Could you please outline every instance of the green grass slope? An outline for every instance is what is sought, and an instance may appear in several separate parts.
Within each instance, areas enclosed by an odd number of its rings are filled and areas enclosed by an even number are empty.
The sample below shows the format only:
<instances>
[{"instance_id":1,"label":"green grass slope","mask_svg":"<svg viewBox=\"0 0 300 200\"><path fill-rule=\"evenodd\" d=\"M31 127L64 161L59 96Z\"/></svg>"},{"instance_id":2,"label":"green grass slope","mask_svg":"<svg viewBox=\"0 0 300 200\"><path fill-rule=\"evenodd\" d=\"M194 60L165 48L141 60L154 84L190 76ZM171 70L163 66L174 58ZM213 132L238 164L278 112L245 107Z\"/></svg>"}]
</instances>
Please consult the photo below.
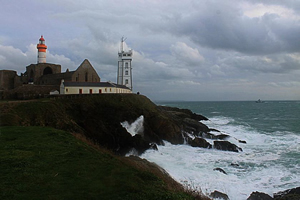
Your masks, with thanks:
<instances>
[{"instance_id":1,"label":"green grass slope","mask_svg":"<svg viewBox=\"0 0 300 200\"><path fill-rule=\"evenodd\" d=\"M2 126L0 136L0 199L99 199L103 200L108 199L120 199L124 200L147 199L194 199L192 196L177 189L170 189L170 185L153 173L133 166L131 161L127 158L122 158L109 153L99 148L95 148L82 141L77 139L72 135L67 132L48 127L40 127L30 126L26 127L16 126Z\"/></svg>"}]
</instances>

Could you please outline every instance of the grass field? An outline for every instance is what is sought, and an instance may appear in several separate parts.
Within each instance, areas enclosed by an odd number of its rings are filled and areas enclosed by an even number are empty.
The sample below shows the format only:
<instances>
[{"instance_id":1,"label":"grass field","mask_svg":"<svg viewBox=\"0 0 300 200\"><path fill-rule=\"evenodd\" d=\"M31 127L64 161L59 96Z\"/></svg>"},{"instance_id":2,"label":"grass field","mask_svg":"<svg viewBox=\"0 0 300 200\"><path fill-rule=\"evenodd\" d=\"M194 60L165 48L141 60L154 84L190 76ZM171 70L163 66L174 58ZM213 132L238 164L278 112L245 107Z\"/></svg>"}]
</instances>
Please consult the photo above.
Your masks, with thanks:
<instances>
[{"instance_id":1,"label":"grass field","mask_svg":"<svg viewBox=\"0 0 300 200\"><path fill-rule=\"evenodd\" d=\"M157 200L162 199L194 199L189 195L182 192L176 192L168 190L164 181L152 173L147 171L140 170L127 164L121 158L100 149L95 148L77 139L70 133L52 128L31 126L27 127L15 126L1 127L0 130L0 199L102 199L115 200L120 199L124 200L147 199Z\"/></svg>"}]
</instances>

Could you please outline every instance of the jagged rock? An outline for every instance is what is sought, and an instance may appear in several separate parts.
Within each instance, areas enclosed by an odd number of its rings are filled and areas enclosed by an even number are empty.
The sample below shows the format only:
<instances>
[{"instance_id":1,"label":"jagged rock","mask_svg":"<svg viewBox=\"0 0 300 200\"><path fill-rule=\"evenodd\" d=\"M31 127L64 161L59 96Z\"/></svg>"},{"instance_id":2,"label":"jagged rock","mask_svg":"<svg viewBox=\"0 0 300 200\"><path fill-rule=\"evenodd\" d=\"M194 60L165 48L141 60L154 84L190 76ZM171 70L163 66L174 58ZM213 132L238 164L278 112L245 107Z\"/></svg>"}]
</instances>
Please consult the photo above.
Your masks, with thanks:
<instances>
[{"instance_id":1,"label":"jagged rock","mask_svg":"<svg viewBox=\"0 0 300 200\"><path fill-rule=\"evenodd\" d=\"M131 138L131 139L126 142L128 142L128 146L131 147L132 147L136 150L139 155L143 153L143 152L152 147L152 146L149 142L149 141L144 140L144 138L142 136L137 134L138 135L136 135L132 137ZM126 150L125 148L124 150Z\"/></svg>"},{"instance_id":2,"label":"jagged rock","mask_svg":"<svg viewBox=\"0 0 300 200\"><path fill-rule=\"evenodd\" d=\"M231 136L227 135L228 134L219 134L221 135L216 135L216 139L225 139Z\"/></svg>"},{"instance_id":3,"label":"jagged rock","mask_svg":"<svg viewBox=\"0 0 300 200\"><path fill-rule=\"evenodd\" d=\"M230 151L237 152L242 151L242 148L239 147L234 144L231 143L227 141L214 141L214 148L219 149L217 150Z\"/></svg>"},{"instance_id":4,"label":"jagged rock","mask_svg":"<svg viewBox=\"0 0 300 200\"><path fill-rule=\"evenodd\" d=\"M226 200L230 200L229 199L228 195L215 190L215 191L210 194L210 197L213 198Z\"/></svg>"},{"instance_id":5,"label":"jagged rock","mask_svg":"<svg viewBox=\"0 0 300 200\"><path fill-rule=\"evenodd\" d=\"M207 132L209 133L205 132L201 132L200 134L199 132L199 136L204 137L202 138L213 139L226 139L227 137L231 137L230 136L225 134L215 135L211 133Z\"/></svg>"},{"instance_id":6,"label":"jagged rock","mask_svg":"<svg viewBox=\"0 0 300 200\"><path fill-rule=\"evenodd\" d=\"M204 132L208 132L209 130L209 128L207 126L200 122L196 120L189 118L184 118L182 122L183 122L183 127L187 130L185 131L191 132L191 131L195 133Z\"/></svg>"},{"instance_id":7,"label":"jagged rock","mask_svg":"<svg viewBox=\"0 0 300 200\"><path fill-rule=\"evenodd\" d=\"M273 194L274 198L274 199L279 200L299 200L300 198L300 187L295 188L291 189L290 189L276 193Z\"/></svg>"},{"instance_id":8,"label":"jagged rock","mask_svg":"<svg viewBox=\"0 0 300 200\"><path fill-rule=\"evenodd\" d=\"M204 124L199 121L204 120L208 120L207 118L201 115L196 114L191 111L187 109L181 109L173 107L161 106L156 107L164 114L166 115L182 129L180 130L197 135L198 133L209 132L209 128Z\"/></svg>"},{"instance_id":9,"label":"jagged rock","mask_svg":"<svg viewBox=\"0 0 300 200\"><path fill-rule=\"evenodd\" d=\"M239 143L243 143L246 144L247 142L243 140L238 140Z\"/></svg>"},{"instance_id":10,"label":"jagged rock","mask_svg":"<svg viewBox=\"0 0 300 200\"><path fill-rule=\"evenodd\" d=\"M158 106L159 109L173 114L173 115L177 115L178 117L185 118L189 118L194 119L198 121L204 120L208 120L207 118L199 114L193 113L191 110L187 109L182 109L174 107L164 106Z\"/></svg>"},{"instance_id":11,"label":"jagged rock","mask_svg":"<svg viewBox=\"0 0 300 200\"><path fill-rule=\"evenodd\" d=\"M246 199L249 200L273 200L273 198L267 194L259 192L255 191L257 192L252 192L251 195Z\"/></svg>"},{"instance_id":12,"label":"jagged rock","mask_svg":"<svg viewBox=\"0 0 300 200\"><path fill-rule=\"evenodd\" d=\"M212 132L220 132L220 131L216 129L210 128L209 131Z\"/></svg>"},{"instance_id":13,"label":"jagged rock","mask_svg":"<svg viewBox=\"0 0 300 200\"><path fill-rule=\"evenodd\" d=\"M234 163L229 164L234 167L239 167L241 165Z\"/></svg>"},{"instance_id":14,"label":"jagged rock","mask_svg":"<svg viewBox=\"0 0 300 200\"><path fill-rule=\"evenodd\" d=\"M196 138L191 141L189 141L189 144L193 147L197 147L208 148L212 148L212 145L204 139L202 138Z\"/></svg>"},{"instance_id":15,"label":"jagged rock","mask_svg":"<svg viewBox=\"0 0 300 200\"><path fill-rule=\"evenodd\" d=\"M226 171L221 168L215 168L212 170L217 171L219 171L227 175L227 173L225 172Z\"/></svg>"},{"instance_id":16,"label":"jagged rock","mask_svg":"<svg viewBox=\"0 0 300 200\"><path fill-rule=\"evenodd\" d=\"M150 145L149 149L158 150L158 148L156 144L154 143L150 143Z\"/></svg>"}]
</instances>

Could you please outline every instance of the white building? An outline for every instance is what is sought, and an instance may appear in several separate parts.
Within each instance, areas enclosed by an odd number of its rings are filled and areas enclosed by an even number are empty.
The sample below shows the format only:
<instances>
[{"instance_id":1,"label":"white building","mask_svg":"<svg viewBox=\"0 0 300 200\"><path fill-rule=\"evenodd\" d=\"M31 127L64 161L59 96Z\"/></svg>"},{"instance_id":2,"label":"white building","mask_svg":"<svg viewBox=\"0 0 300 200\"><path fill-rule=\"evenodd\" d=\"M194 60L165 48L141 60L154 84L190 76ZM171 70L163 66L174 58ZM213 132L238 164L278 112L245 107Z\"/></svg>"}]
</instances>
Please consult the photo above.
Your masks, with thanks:
<instances>
[{"instance_id":1,"label":"white building","mask_svg":"<svg viewBox=\"0 0 300 200\"><path fill-rule=\"evenodd\" d=\"M133 87L132 84L132 54L133 56L132 50L124 51L124 41L125 41L124 37L122 37L121 42L121 46L120 51L118 54L118 65L117 80L117 84L127 86L131 91Z\"/></svg>"},{"instance_id":2,"label":"white building","mask_svg":"<svg viewBox=\"0 0 300 200\"><path fill-rule=\"evenodd\" d=\"M116 93L132 93L132 91L127 87L123 85L119 85L114 83L108 82L69 82L62 80L60 87L60 94L97 94Z\"/></svg>"},{"instance_id":3,"label":"white building","mask_svg":"<svg viewBox=\"0 0 300 200\"><path fill-rule=\"evenodd\" d=\"M123 47L125 39L122 37L121 44L121 49L119 53L117 79L117 83L107 82L100 82L100 76L98 81L91 82L86 79L82 79L74 81L73 79L68 81L61 80L60 89L60 94L94 94L117 93L132 93L132 68L131 64L132 58L132 50L124 51ZM83 71L83 74L86 74L85 71L87 67L91 71L95 71L91 64L87 61L89 65L86 67L79 67L76 71Z\"/></svg>"}]
</instances>

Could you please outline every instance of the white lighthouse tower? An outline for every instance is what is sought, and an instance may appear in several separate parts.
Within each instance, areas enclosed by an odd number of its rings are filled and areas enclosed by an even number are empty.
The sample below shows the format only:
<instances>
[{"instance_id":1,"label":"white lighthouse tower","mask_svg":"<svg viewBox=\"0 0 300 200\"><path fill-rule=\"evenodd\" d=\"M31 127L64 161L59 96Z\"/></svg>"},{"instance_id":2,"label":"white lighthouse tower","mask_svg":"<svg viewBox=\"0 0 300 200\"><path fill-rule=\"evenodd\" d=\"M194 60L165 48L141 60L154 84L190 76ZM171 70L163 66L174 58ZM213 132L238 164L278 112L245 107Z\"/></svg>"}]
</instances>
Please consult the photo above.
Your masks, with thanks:
<instances>
[{"instance_id":1,"label":"white lighthouse tower","mask_svg":"<svg viewBox=\"0 0 300 200\"><path fill-rule=\"evenodd\" d=\"M37 44L38 54L38 61L36 62L41 63L46 63L46 52L47 46L45 44L45 38L44 40L43 35L41 35L41 38L39 40L39 44Z\"/></svg>"},{"instance_id":2,"label":"white lighthouse tower","mask_svg":"<svg viewBox=\"0 0 300 200\"><path fill-rule=\"evenodd\" d=\"M124 41L127 39L123 37L121 39L121 44L120 51L118 54L118 67L117 80L117 84L127 86L131 91L132 89L132 50L125 51L124 48Z\"/></svg>"}]
</instances>

